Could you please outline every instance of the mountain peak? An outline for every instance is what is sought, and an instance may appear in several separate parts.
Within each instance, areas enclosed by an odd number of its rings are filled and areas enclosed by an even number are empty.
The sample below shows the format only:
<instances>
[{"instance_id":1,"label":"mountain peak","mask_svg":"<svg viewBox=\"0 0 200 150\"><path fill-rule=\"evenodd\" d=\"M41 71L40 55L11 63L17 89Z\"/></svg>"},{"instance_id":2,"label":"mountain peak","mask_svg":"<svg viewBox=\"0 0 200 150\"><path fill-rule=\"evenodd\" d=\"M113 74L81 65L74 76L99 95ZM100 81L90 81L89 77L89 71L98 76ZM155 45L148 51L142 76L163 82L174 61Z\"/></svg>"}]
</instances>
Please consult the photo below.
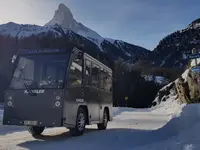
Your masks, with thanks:
<instances>
[{"instance_id":1,"label":"mountain peak","mask_svg":"<svg viewBox=\"0 0 200 150\"><path fill-rule=\"evenodd\" d=\"M101 48L101 44L104 39L97 33L89 28L80 23L77 22L73 17L73 15L71 11L65 4L61 3L60 3L57 10L55 12L53 19L46 24L46 26L58 25L60 25L66 29L70 30L90 40L96 44Z\"/></svg>"},{"instance_id":2,"label":"mountain peak","mask_svg":"<svg viewBox=\"0 0 200 150\"><path fill-rule=\"evenodd\" d=\"M53 25L58 24L66 28L71 29L72 29L74 25L74 21L72 12L71 11L65 4L61 3L60 3L57 10L55 12L54 16L52 20L45 25Z\"/></svg>"},{"instance_id":3,"label":"mountain peak","mask_svg":"<svg viewBox=\"0 0 200 150\"><path fill-rule=\"evenodd\" d=\"M66 16L71 16L73 18L72 12L71 11L65 4L61 3L60 3L58 7L58 10L56 10L60 13L61 13Z\"/></svg>"},{"instance_id":4,"label":"mountain peak","mask_svg":"<svg viewBox=\"0 0 200 150\"><path fill-rule=\"evenodd\" d=\"M60 3L58 7L58 9L69 9L65 4L61 3Z\"/></svg>"}]
</instances>

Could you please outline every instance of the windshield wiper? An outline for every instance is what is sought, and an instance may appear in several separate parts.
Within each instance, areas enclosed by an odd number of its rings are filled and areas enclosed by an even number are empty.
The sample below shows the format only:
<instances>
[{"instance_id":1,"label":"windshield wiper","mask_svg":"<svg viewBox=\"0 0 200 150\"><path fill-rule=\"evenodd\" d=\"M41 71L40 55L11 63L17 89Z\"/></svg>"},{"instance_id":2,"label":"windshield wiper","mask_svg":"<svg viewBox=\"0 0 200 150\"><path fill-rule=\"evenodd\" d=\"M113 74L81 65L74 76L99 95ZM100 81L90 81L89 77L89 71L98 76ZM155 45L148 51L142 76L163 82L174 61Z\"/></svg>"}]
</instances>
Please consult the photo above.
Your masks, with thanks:
<instances>
[{"instance_id":1,"label":"windshield wiper","mask_svg":"<svg viewBox=\"0 0 200 150\"><path fill-rule=\"evenodd\" d=\"M27 91L30 96L37 96L37 94L32 92L32 89L29 88L27 84L27 83L24 82L24 85Z\"/></svg>"},{"instance_id":2,"label":"windshield wiper","mask_svg":"<svg viewBox=\"0 0 200 150\"><path fill-rule=\"evenodd\" d=\"M24 72L25 66L24 67L20 69L21 76L22 74L24 78L24 85L27 91L30 96L37 96L37 94L32 92L32 88L31 90L30 88L25 81L26 79ZM26 64L26 66L27 66L27 65Z\"/></svg>"}]
</instances>

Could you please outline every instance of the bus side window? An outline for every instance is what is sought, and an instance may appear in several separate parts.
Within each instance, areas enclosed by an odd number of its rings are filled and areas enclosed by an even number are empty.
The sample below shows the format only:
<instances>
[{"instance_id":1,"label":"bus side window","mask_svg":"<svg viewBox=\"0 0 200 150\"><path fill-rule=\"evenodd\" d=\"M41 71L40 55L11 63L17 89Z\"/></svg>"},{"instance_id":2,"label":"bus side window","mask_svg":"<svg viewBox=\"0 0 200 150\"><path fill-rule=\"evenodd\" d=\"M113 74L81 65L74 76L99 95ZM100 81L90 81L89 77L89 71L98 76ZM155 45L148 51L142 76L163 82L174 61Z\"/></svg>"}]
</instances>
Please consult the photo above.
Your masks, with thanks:
<instances>
[{"instance_id":1,"label":"bus side window","mask_svg":"<svg viewBox=\"0 0 200 150\"><path fill-rule=\"evenodd\" d=\"M99 75L99 68L96 64L92 63L92 86L99 88L98 73Z\"/></svg>"},{"instance_id":2,"label":"bus side window","mask_svg":"<svg viewBox=\"0 0 200 150\"><path fill-rule=\"evenodd\" d=\"M85 76L84 81L85 83L83 84L87 85L91 85L91 62L90 61L86 59L85 62Z\"/></svg>"},{"instance_id":3,"label":"bus side window","mask_svg":"<svg viewBox=\"0 0 200 150\"><path fill-rule=\"evenodd\" d=\"M100 89L104 89L104 79L105 73L104 69L101 68L100 71L99 75Z\"/></svg>"},{"instance_id":4,"label":"bus side window","mask_svg":"<svg viewBox=\"0 0 200 150\"><path fill-rule=\"evenodd\" d=\"M112 80L113 82L112 73L108 73L109 75L109 92L112 92L112 88L114 87L112 87L113 83Z\"/></svg>"},{"instance_id":5,"label":"bus side window","mask_svg":"<svg viewBox=\"0 0 200 150\"><path fill-rule=\"evenodd\" d=\"M106 72L104 80L104 87L105 91L110 92L112 92L112 74L107 71Z\"/></svg>"},{"instance_id":6,"label":"bus side window","mask_svg":"<svg viewBox=\"0 0 200 150\"><path fill-rule=\"evenodd\" d=\"M82 59L75 54L70 66L68 76L68 84L69 86L80 85L82 84Z\"/></svg>"}]
</instances>

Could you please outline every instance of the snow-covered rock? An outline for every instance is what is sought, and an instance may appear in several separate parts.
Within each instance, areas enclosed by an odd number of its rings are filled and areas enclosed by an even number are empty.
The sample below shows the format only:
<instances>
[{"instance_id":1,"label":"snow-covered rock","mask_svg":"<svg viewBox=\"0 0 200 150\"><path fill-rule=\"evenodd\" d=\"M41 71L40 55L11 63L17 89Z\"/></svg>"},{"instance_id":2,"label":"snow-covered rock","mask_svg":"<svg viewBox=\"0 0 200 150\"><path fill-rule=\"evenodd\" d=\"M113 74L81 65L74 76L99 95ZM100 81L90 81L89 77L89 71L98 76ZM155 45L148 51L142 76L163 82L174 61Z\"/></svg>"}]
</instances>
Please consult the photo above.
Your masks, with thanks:
<instances>
[{"instance_id":1,"label":"snow-covered rock","mask_svg":"<svg viewBox=\"0 0 200 150\"><path fill-rule=\"evenodd\" d=\"M175 82L172 82L170 83L162 88L162 89L159 90L154 101L152 103L153 107L159 105L161 102L166 101L171 97L174 96L176 96L175 89Z\"/></svg>"},{"instance_id":2,"label":"snow-covered rock","mask_svg":"<svg viewBox=\"0 0 200 150\"><path fill-rule=\"evenodd\" d=\"M176 98L182 103L196 103L200 101L200 97L199 95L200 89L199 85L198 80L200 77L200 73L195 73L191 71L191 67L192 69L195 65L195 60L192 60L188 69L186 69L184 73L177 79L161 89L158 93L154 101L153 102L153 106L158 105L163 101L165 101L170 97L175 95ZM200 63L200 59L197 59L197 65L199 65Z\"/></svg>"}]
</instances>

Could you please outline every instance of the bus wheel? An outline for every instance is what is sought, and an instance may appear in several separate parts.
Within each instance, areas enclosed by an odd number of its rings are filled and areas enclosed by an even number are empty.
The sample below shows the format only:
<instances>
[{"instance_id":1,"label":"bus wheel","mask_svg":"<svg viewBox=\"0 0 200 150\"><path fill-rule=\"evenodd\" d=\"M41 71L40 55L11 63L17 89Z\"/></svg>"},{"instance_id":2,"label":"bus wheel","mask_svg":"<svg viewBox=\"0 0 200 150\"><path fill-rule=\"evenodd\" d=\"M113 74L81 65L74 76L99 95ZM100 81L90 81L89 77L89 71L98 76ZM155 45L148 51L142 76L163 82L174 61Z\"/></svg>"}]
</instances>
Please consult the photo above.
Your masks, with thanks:
<instances>
[{"instance_id":1,"label":"bus wheel","mask_svg":"<svg viewBox=\"0 0 200 150\"><path fill-rule=\"evenodd\" d=\"M85 110L83 108L79 108L78 111L76 120L76 124L75 128L71 128L70 131L70 133L74 136L79 136L83 134L85 130L86 120L87 120Z\"/></svg>"},{"instance_id":2,"label":"bus wheel","mask_svg":"<svg viewBox=\"0 0 200 150\"><path fill-rule=\"evenodd\" d=\"M99 130L105 130L107 128L108 118L108 114L107 110L104 109L103 118L103 122L98 124L97 125Z\"/></svg>"},{"instance_id":3,"label":"bus wheel","mask_svg":"<svg viewBox=\"0 0 200 150\"><path fill-rule=\"evenodd\" d=\"M34 136L35 135L42 135L40 134L44 131L45 127L35 126L30 126L32 127L28 127L28 132Z\"/></svg>"}]
</instances>

